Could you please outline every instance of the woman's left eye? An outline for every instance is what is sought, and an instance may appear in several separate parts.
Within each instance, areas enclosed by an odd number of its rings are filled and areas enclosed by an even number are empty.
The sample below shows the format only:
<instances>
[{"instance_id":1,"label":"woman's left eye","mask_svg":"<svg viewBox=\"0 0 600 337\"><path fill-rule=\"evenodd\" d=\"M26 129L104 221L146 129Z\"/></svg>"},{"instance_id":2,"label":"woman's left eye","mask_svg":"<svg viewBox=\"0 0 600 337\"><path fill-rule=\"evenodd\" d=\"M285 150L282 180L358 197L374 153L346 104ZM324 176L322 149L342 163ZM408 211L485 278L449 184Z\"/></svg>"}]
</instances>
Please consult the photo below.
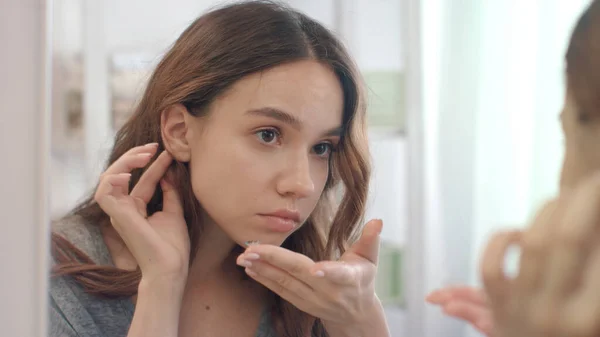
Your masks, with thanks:
<instances>
[{"instance_id":1,"label":"woman's left eye","mask_svg":"<svg viewBox=\"0 0 600 337\"><path fill-rule=\"evenodd\" d=\"M333 145L330 143L322 143L315 145L313 148L314 153L319 156L324 157L329 157L332 151L333 152L334 150Z\"/></svg>"}]
</instances>

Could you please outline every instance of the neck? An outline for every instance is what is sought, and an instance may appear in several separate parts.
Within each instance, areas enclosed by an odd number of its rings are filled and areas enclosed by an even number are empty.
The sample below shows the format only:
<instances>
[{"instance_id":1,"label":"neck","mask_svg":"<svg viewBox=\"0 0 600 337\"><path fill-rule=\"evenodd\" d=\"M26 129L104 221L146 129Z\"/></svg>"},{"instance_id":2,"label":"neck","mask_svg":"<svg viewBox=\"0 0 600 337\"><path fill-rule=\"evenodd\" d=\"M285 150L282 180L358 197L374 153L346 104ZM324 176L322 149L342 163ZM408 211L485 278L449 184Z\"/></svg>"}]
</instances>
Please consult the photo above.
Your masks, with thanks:
<instances>
[{"instance_id":1,"label":"neck","mask_svg":"<svg viewBox=\"0 0 600 337\"><path fill-rule=\"evenodd\" d=\"M192 263L189 270L188 283L201 283L212 280L219 281L225 277L229 278L233 275L241 275L235 261L238 255L241 251L235 242L229 238L227 234L217 225L212 220L206 219L203 224L202 233L198 243L198 248L194 255Z\"/></svg>"},{"instance_id":2,"label":"neck","mask_svg":"<svg viewBox=\"0 0 600 337\"><path fill-rule=\"evenodd\" d=\"M207 218L204 222L201 236L191 265L188 274L188 284L200 284L211 280L219 282L226 278L231 279L233 275L241 275L235 261L237 257L243 250L222 231L220 227ZM120 236L112 226L104 226L101 230L106 244L115 266L127 270L134 270L138 267L135 259L129 251Z\"/></svg>"}]
</instances>

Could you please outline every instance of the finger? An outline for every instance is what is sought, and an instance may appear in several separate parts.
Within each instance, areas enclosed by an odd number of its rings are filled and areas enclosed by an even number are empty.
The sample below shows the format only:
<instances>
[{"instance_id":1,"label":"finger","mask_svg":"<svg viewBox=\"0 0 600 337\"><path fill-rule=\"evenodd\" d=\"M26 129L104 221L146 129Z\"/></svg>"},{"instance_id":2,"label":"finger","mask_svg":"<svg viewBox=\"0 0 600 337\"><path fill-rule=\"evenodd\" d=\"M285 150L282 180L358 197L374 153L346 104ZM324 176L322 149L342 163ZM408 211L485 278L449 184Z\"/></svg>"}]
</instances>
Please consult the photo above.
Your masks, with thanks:
<instances>
[{"instance_id":1,"label":"finger","mask_svg":"<svg viewBox=\"0 0 600 337\"><path fill-rule=\"evenodd\" d=\"M168 179L163 178L160 182L163 195L163 212L171 213L181 215L183 215L184 212L181 200L178 192L173 185Z\"/></svg>"},{"instance_id":2,"label":"finger","mask_svg":"<svg viewBox=\"0 0 600 337\"><path fill-rule=\"evenodd\" d=\"M254 260L260 260L286 272L308 284L313 284L322 275L312 275L312 268L315 264L315 262L306 256L286 249L278 246L261 244L256 244L248 247L244 253L238 257L238 262L245 259Z\"/></svg>"},{"instance_id":3,"label":"finger","mask_svg":"<svg viewBox=\"0 0 600 337\"><path fill-rule=\"evenodd\" d=\"M446 303L451 299L451 295L449 291L445 289L441 289L433 291L426 296L425 300L431 304L440 305L442 305Z\"/></svg>"},{"instance_id":4,"label":"finger","mask_svg":"<svg viewBox=\"0 0 600 337\"><path fill-rule=\"evenodd\" d=\"M98 199L99 205L109 216L113 226L138 263L142 266L147 263L152 261L152 256L162 240L155 231L153 231L144 217L138 213L132 205L125 205L122 203L131 201L131 199L123 199L119 200L111 195L105 195Z\"/></svg>"},{"instance_id":5,"label":"finger","mask_svg":"<svg viewBox=\"0 0 600 337\"><path fill-rule=\"evenodd\" d=\"M132 197L140 199L145 205L149 202L153 195L159 182L167 171L173 159L171 155L167 151L163 151L153 163L148 168L140 178L131 192Z\"/></svg>"},{"instance_id":6,"label":"finger","mask_svg":"<svg viewBox=\"0 0 600 337\"><path fill-rule=\"evenodd\" d=\"M304 311L309 308L309 303L314 301L314 290L308 285L285 271L260 261L253 261L251 266L245 269L246 273L252 278L295 306Z\"/></svg>"},{"instance_id":7,"label":"finger","mask_svg":"<svg viewBox=\"0 0 600 337\"><path fill-rule=\"evenodd\" d=\"M121 174L116 174L104 176L97 188L94 198L97 202L101 198L106 195L111 195L115 197L120 197L126 195L123 191L123 188L127 187L131 177L131 173L119 173Z\"/></svg>"},{"instance_id":8,"label":"finger","mask_svg":"<svg viewBox=\"0 0 600 337\"><path fill-rule=\"evenodd\" d=\"M380 234L382 230L383 225L382 220L377 219L369 221L366 225L359 240L353 244L349 250L362 257L370 261L376 265L378 261Z\"/></svg>"},{"instance_id":9,"label":"finger","mask_svg":"<svg viewBox=\"0 0 600 337\"><path fill-rule=\"evenodd\" d=\"M520 237L520 232L513 231L511 232L502 232L493 236L485 249L481 263L481 269L485 292L488 296L493 306L503 305L503 300L507 294L510 283L505 274L504 269L504 264L506 252L509 247L519 241Z\"/></svg>"},{"instance_id":10,"label":"finger","mask_svg":"<svg viewBox=\"0 0 600 337\"><path fill-rule=\"evenodd\" d=\"M319 277L323 277L328 280L339 285L353 285L359 283L362 273L360 268L368 268L369 266L362 265L359 263L347 263L339 261L324 261L316 263L312 268L311 274ZM372 269L371 273L375 274L375 268L371 265Z\"/></svg>"},{"instance_id":11,"label":"finger","mask_svg":"<svg viewBox=\"0 0 600 337\"><path fill-rule=\"evenodd\" d=\"M532 224L523 234L521 248L521 254L518 274L514 281L517 291L522 292L527 294L534 290L538 289L542 280L543 271L545 267L545 262L547 259L551 245L551 241L557 226L561 219L565 204L564 199L559 198L549 202L537 213Z\"/></svg>"},{"instance_id":12,"label":"finger","mask_svg":"<svg viewBox=\"0 0 600 337\"><path fill-rule=\"evenodd\" d=\"M451 301L446 305L444 306L443 311L448 315L466 321L486 335L490 335L492 331L492 320L491 313L487 307L469 302L457 301Z\"/></svg>"},{"instance_id":13,"label":"finger","mask_svg":"<svg viewBox=\"0 0 600 337\"><path fill-rule=\"evenodd\" d=\"M468 286L457 286L453 287L449 287L432 292L426 299L429 303L442 305L450 301L460 301L469 302L473 304L483 306L487 305L487 297L482 289L477 288Z\"/></svg>"},{"instance_id":14,"label":"finger","mask_svg":"<svg viewBox=\"0 0 600 337\"><path fill-rule=\"evenodd\" d=\"M129 173L134 169L144 167L150 160L155 153L158 147L158 143L151 143L141 146L135 147L129 150L115 161L104 173L104 174L108 175L122 173Z\"/></svg>"},{"instance_id":15,"label":"finger","mask_svg":"<svg viewBox=\"0 0 600 337\"><path fill-rule=\"evenodd\" d=\"M599 176L584 182L573 194L566 207L563 219L557 226L556 242L548 258L545 289L548 296L552 298L558 298L573 291L581 279L583 270L598 232L600 223L600 181Z\"/></svg>"}]
</instances>

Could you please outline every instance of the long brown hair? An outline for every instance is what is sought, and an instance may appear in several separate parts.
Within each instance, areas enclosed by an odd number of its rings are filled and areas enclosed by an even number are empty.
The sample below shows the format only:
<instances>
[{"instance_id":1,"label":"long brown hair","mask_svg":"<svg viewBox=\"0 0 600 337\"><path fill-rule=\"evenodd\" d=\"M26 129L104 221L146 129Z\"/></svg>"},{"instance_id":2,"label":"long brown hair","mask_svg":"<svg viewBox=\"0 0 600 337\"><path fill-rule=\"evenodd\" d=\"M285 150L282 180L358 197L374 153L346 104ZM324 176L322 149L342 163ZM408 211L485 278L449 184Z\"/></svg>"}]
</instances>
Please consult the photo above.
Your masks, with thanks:
<instances>
[{"instance_id":1,"label":"long brown hair","mask_svg":"<svg viewBox=\"0 0 600 337\"><path fill-rule=\"evenodd\" d=\"M572 33L566 55L566 66L567 84L577 107L579 117L581 121L586 121L593 117L596 119L600 116L600 1L593 0L579 19Z\"/></svg>"},{"instance_id":2,"label":"long brown hair","mask_svg":"<svg viewBox=\"0 0 600 337\"><path fill-rule=\"evenodd\" d=\"M216 9L198 18L184 31L153 72L143 96L131 118L118 132L107 166L111 164L131 148L151 142L159 143L159 152L165 148L161 138L160 114L167 108L179 103L184 105L192 115L200 117L206 115L210 103L234 83L245 76L283 64L305 59L313 59L330 66L338 78L344 94L343 131L339 149L332 158L329 179L322 197L306 224L288 238L282 246L301 253L315 260L334 259L345 251L348 245L356 236L363 219L370 175L370 164L366 138L365 109L359 73L343 45L329 30L305 15L283 5L268 1L250 1L230 5ZM65 239L53 233L52 248L57 264L52 272L56 276L71 276L90 293L109 297L134 296L141 276L139 271L127 271L108 266L99 266ZM278 336L305 337L309 335L327 336L320 321L299 310L274 294L272 317ZM191 189L190 175L187 163L173 163L174 177L183 205L191 243L191 259L195 255L202 230L200 219L202 210ZM109 225L109 218L90 197L73 210L72 214L80 216L86 223L104 226ZM158 188L148 206L148 215L161 209L162 191ZM132 171L131 189L137 182L144 170Z\"/></svg>"}]
</instances>

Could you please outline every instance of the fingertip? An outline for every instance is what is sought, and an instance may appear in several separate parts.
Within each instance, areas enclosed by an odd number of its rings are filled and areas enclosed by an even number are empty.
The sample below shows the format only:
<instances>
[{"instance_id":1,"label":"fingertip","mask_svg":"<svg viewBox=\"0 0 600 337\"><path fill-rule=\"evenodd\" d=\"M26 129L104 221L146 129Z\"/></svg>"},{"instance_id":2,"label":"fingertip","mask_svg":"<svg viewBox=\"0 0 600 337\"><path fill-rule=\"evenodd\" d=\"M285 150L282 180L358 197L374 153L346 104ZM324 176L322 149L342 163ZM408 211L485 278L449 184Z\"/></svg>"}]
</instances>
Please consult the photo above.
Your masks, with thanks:
<instances>
[{"instance_id":1,"label":"fingertip","mask_svg":"<svg viewBox=\"0 0 600 337\"><path fill-rule=\"evenodd\" d=\"M171 154L166 150L165 150L159 155L166 159L167 160L172 160L173 158Z\"/></svg>"},{"instance_id":2,"label":"fingertip","mask_svg":"<svg viewBox=\"0 0 600 337\"><path fill-rule=\"evenodd\" d=\"M383 226L383 221L380 219L371 219L367 224L365 229L366 229L368 234L376 236L381 234Z\"/></svg>"},{"instance_id":3,"label":"fingertip","mask_svg":"<svg viewBox=\"0 0 600 337\"><path fill-rule=\"evenodd\" d=\"M174 187L172 183L168 180L166 176L162 178L161 178L159 183L164 192L165 190L168 191L172 190Z\"/></svg>"},{"instance_id":4,"label":"fingertip","mask_svg":"<svg viewBox=\"0 0 600 337\"><path fill-rule=\"evenodd\" d=\"M442 304L446 302L449 298L449 297L448 293L442 290L434 290L436 291L432 291L426 298L426 301L433 304Z\"/></svg>"},{"instance_id":5,"label":"fingertip","mask_svg":"<svg viewBox=\"0 0 600 337\"><path fill-rule=\"evenodd\" d=\"M436 291L434 291L425 296L425 301L430 303L433 304L437 304L437 303L439 296L438 292Z\"/></svg>"}]
</instances>

